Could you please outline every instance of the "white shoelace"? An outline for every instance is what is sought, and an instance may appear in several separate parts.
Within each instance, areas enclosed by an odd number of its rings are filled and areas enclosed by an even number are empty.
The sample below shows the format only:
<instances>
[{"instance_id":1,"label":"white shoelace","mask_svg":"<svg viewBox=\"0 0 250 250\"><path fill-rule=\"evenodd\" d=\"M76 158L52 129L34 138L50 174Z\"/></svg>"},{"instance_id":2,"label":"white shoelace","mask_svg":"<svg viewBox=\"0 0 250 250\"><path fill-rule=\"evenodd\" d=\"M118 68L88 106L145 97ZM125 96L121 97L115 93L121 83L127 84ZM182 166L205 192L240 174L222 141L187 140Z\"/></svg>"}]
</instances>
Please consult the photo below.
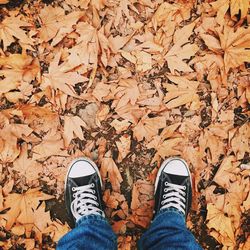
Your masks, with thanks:
<instances>
[{"instance_id":1,"label":"white shoelace","mask_svg":"<svg viewBox=\"0 0 250 250\"><path fill-rule=\"evenodd\" d=\"M103 211L102 210L98 208L99 204L96 200L97 200L97 198L95 194L94 185L93 183L88 185L77 187L73 187L71 191L76 192L73 195L74 198L71 204L71 210L73 215L76 219L77 220L81 218L83 216L92 214L105 216Z\"/></svg>"},{"instance_id":2,"label":"white shoelace","mask_svg":"<svg viewBox=\"0 0 250 250\"><path fill-rule=\"evenodd\" d=\"M166 193L167 191L167 194L164 194L163 197L164 200L161 203L162 206L161 209L173 207L177 209L183 213L185 216L185 203L186 199L184 198L185 194L185 191L186 187L181 185L174 184L166 182L165 183L166 188L164 188L164 192Z\"/></svg>"}]
</instances>

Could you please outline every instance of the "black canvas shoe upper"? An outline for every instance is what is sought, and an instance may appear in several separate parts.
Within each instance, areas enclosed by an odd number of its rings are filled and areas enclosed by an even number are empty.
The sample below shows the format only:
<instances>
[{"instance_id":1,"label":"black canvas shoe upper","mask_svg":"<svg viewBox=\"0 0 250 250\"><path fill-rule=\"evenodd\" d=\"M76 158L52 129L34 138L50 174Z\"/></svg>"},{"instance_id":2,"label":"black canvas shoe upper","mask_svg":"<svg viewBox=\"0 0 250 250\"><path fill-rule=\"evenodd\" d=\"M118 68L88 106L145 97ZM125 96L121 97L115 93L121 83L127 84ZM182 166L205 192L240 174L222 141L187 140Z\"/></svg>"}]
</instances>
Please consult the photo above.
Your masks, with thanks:
<instances>
[{"instance_id":1,"label":"black canvas shoe upper","mask_svg":"<svg viewBox=\"0 0 250 250\"><path fill-rule=\"evenodd\" d=\"M179 158L170 158L163 162L158 172L155 184L155 207L154 211L155 215L162 209L167 208L172 208L176 209L180 212L186 217L188 213L191 206L192 198L192 182L190 173L188 167L187 163L183 160ZM176 166L176 170L172 169Z\"/></svg>"},{"instance_id":2,"label":"black canvas shoe upper","mask_svg":"<svg viewBox=\"0 0 250 250\"><path fill-rule=\"evenodd\" d=\"M93 214L98 215L105 217L102 198L101 181L100 175L98 169L94 163L88 159L84 158L79 158L70 165L68 172L65 184L65 200L67 211L73 224L74 223L83 216L89 215ZM89 169L92 173L88 175ZM72 171L74 171L74 175L72 178ZM85 169L88 176L84 173ZM80 166L84 169L79 169ZM78 168L76 170L76 163Z\"/></svg>"}]
</instances>

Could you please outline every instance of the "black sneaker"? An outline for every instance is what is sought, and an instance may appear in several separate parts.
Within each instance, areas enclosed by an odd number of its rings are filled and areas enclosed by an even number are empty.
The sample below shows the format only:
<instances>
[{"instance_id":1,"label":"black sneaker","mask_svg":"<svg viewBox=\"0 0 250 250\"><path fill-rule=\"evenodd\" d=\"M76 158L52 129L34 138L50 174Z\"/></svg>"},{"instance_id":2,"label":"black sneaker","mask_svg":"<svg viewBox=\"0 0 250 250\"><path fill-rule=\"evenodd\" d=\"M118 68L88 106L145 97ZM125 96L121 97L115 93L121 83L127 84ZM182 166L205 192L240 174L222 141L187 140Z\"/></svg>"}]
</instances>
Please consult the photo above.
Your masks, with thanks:
<instances>
[{"instance_id":1,"label":"black sneaker","mask_svg":"<svg viewBox=\"0 0 250 250\"><path fill-rule=\"evenodd\" d=\"M73 225L83 216L89 215L93 214L98 215L105 217L103 206L102 197L102 184L100 174L96 164L89 159L85 158L79 158L72 162L70 166L66 177L65 186L65 202L67 210Z\"/></svg>"},{"instance_id":2,"label":"black sneaker","mask_svg":"<svg viewBox=\"0 0 250 250\"><path fill-rule=\"evenodd\" d=\"M192 181L190 172L187 163L183 159L177 157L171 158L164 161L161 166L158 172L155 183L155 203L154 216L162 209L169 208L173 208L177 210L182 213L186 217L187 217L189 210L191 206L192 198Z\"/></svg>"}]
</instances>

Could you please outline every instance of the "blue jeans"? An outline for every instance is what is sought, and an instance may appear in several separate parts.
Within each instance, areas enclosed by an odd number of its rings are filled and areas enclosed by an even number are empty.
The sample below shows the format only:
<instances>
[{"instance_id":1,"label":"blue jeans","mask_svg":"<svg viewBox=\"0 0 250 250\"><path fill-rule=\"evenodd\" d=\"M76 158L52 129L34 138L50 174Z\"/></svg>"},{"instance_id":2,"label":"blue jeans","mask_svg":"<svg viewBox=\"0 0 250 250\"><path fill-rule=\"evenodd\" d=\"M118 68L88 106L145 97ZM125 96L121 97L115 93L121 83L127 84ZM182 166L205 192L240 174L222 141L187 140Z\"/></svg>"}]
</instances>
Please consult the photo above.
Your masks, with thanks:
<instances>
[{"instance_id":1,"label":"blue jeans","mask_svg":"<svg viewBox=\"0 0 250 250\"><path fill-rule=\"evenodd\" d=\"M138 243L138 249L163 250L169 249L174 250L183 249L198 250L202 249L195 240L195 239L191 232L186 228L185 219L183 215L173 208L169 208L159 212L146 232L142 236ZM117 239L106 219L97 215L90 215L81 218L77 223L76 227L62 238L58 243L57 250L109 250L117 249Z\"/></svg>"}]
</instances>

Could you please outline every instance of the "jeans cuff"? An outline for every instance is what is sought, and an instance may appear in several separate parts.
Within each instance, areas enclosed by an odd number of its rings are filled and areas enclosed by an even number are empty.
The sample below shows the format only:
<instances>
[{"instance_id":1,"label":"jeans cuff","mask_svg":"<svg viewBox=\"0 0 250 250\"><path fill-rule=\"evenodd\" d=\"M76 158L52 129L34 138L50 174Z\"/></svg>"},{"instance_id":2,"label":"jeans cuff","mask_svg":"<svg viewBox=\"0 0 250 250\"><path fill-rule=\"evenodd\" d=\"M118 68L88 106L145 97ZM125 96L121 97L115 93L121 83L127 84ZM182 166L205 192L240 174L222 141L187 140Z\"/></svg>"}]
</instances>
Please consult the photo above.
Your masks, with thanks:
<instances>
[{"instance_id":1,"label":"jeans cuff","mask_svg":"<svg viewBox=\"0 0 250 250\"><path fill-rule=\"evenodd\" d=\"M82 216L81 218L76 221L76 226L79 226L83 224L88 224L94 221L97 222L103 222L108 223L107 220L107 219L100 215L92 214L90 215Z\"/></svg>"},{"instance_id":2,"label":"jeans cuff","mask_svg":"<svg viewBox=\"0 0 250 250\"><path fill-rule=\"evenodd\" d=\"M186 220L185 215L177 209L175 208L169 207L171 208L165 208L160 210L156 215L154 219L154 220L157 219L160 215L164 214L168 215L166 214L170 213L178 214L178 217L180 214L181 219L182 217L185 223Z\"/></svg>"}]
</instances>

